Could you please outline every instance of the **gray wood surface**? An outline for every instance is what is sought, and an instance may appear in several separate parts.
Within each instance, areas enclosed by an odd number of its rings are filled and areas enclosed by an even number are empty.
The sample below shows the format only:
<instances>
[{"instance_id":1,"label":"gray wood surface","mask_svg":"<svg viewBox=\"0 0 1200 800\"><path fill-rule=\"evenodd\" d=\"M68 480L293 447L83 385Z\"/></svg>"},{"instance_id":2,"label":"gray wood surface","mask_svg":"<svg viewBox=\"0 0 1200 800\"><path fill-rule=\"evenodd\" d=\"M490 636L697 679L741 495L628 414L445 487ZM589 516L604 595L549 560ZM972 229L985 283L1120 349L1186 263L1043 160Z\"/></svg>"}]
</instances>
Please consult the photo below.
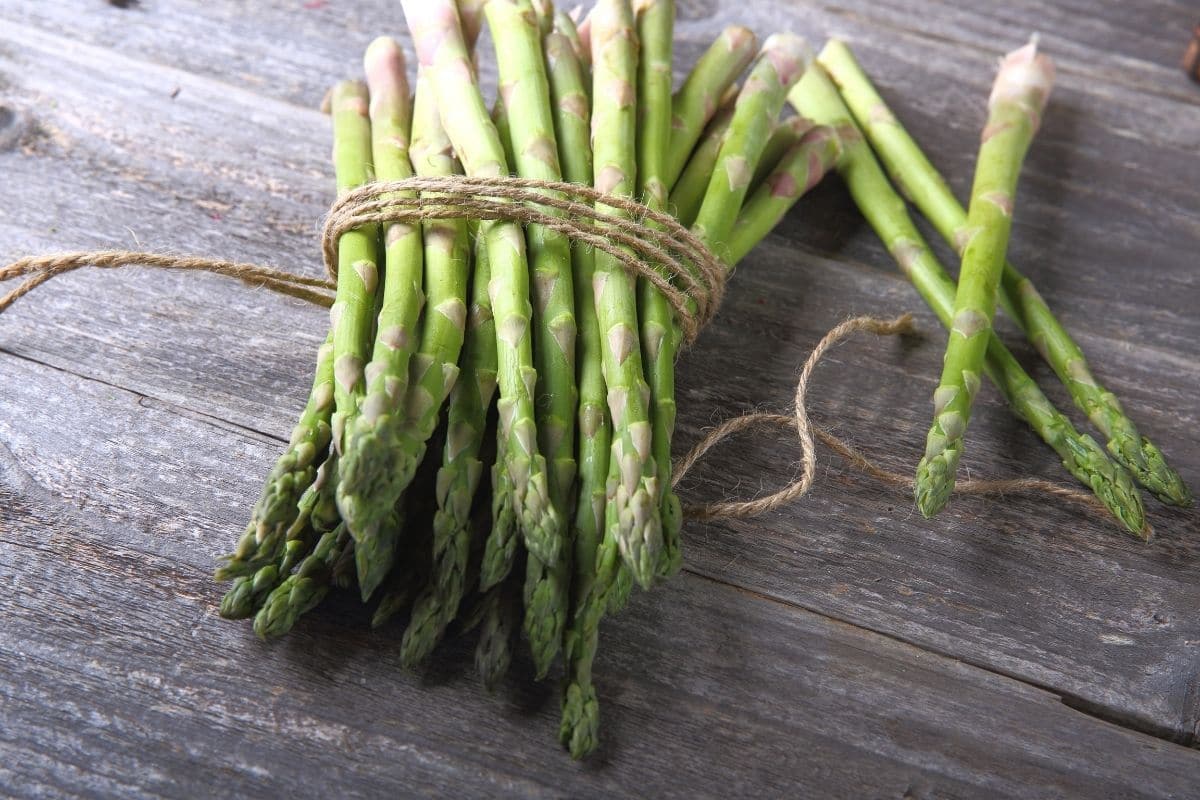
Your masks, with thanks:
<instances>
[{"instance_id":1,"label":"gray wood surface","mask_svg":"<svg viewBox=\"0 0 1200 800\"><path fill-rule=\"evenodd\" d=\"M470 642L451 642L421 676L400 669L398 629L370 632L356 603L338 600L310 616L287 641L269 647L214 613L221 590L208 579L214 559L229 548L301 404L323 312L210 277L120 271L72 274L0 317L0 794L19 797L382 796L1195 797L1200 768L1198 515L1147 503L1158 537L1143 546L1085 512L1037 497L959 498L934 522L922 520L905 494L877 485L823 452L819 487L800 504L755 521L687 526L685 573L606 623L597 671L606 738L598 757L577 766L558 750L556 682L535 686L523 661L497 696L483 694L470 669ZM1059 63L1060 81L1022 182L1012 253L1088 351L1094 366L1193 485L1200 483L1200 281L1199 277L1200 93L1175 66L1197 9L1185 2L845 2L838 4L696 0L680 3L680 69L727 23L848 37L894 108L961 192L967 186L994 58L1036 29ZM124 10L99 0L0 0L0 106L0 238L0 260L51 250L120 246L232 257L317 273L316 227L331 195L327 121L314 109L331 80L356 73L362 47L377 33L405 34L397 2L143 0ZM920 452L943 336L834 180L817 189L740 268L719 318L680 364L680 449L716 420L752 407L785 405L797 365L826 330L849 313L915 311L924 336L910 341L854 341L838 348L816 375L812 415L896 469L909 470ZM1051 452L985 391L965 463L973 475L1066 477ZM799 453L791 443L749 436L725 447L686 486L690 500L744 494L788 480ZM1007 330L1016 351L1065 408L1051 373Z\"/></svg>"}]
</instances>

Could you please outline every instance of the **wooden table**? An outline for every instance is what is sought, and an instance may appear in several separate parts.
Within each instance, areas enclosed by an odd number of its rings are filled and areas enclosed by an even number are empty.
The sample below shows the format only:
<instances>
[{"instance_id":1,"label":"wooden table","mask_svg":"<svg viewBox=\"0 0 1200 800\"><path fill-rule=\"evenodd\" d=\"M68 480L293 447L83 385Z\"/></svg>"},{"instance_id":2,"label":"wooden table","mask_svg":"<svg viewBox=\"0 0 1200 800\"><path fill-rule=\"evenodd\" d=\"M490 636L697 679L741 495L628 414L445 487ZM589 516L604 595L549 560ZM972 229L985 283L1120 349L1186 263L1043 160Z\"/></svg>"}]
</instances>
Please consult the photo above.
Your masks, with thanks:
<instances>
[{"instance_id":1,"label":"wooden table","mask_svg":"<svg viewBox=\"0 0 1200 800\"><path fill-rule=\"evenodd\" d=\"M596 757L575 765L557 748L557 681L533 685L525 659L494 697L480 690L470 665L471 641L452 641L419 676L399 667L399 625L372 633L356 602L338 599L312 615L286 640L270 646L217 615L212 565L230 547L302 401L324 312L209 276L94 270L69 276L22 301L0 321L0 794L19 797L550 796L911 798L1196 797L1199 791L1200 544L1196 515L1147 502L1158 536L1145 546L1089 512L1035 495L957 499L933 522L920 518L907 494L878 484L823 451L817 490L798 504L754 521L687 526L685 572L605 624L598 672L605 740ZM996 56L1038 30L1061 76L1022 182L1012 253L1088 351L1097 370L1194 486L1200 484L1200 221L1200 91L1176 67L1197 8L1180 0L1082 2L909 0L890 4L696 0L680 3L679 69L726 23L848 37L894 107L962 194L967 186ZM363 46L377 33L405 34L398 2L0 0L0 260L49 250L130 247L228 257L317 273L316 224L331 198L328 122L315 108L332 80L356 74ZM848 342L816 373L812 415L898 471L911 469L922 447L944 335L833 179L807 198L739 270L720 317L680 365L680 448L719 418L759 406L786 408L796 367L825 330L851 313L915 311L924 339ZM1039 475L1070 482L1051 452L985 389L963 467L973 476ZM685 489L690 500L749 494L791 478L798 452L767 432L728 445ZM1060 406L1070 405L1050 373L1008 327L1003 333Z\"/></svg>"}]
</instances>

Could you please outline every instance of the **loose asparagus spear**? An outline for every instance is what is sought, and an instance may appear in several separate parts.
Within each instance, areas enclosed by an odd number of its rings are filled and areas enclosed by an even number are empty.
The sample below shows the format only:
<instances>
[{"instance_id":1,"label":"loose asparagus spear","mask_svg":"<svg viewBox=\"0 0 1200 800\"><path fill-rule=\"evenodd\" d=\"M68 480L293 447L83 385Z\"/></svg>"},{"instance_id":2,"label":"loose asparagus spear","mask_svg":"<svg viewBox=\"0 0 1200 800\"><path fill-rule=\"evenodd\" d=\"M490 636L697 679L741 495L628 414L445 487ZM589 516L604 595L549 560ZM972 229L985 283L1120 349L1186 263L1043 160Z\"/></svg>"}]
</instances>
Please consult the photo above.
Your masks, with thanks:
<instances>
[{"instance_id":1,"label":"loose asparagus spear","mask_svg":"<svg viewBox=\"0 0 1200 800\"><path fill-rule=\"evenodd\" d=\"M964 245L953 319L947 343L940 383L934 394L934 419L927 438L925 454L918 466L914 492L918 508L928 518L942 510L952 492L975 395L977 391L995 311L996 297L1010 234L1015 193L1021 166L1053 83L1053 63L1032 43L1007 55L1002 62L989 100L989 113L978 156L968 216L968 238Z\"/></svg>"},{"instance_id":2,"label":"loose asparagus spear","mask_svg":"<svg viewBox=\"0 0 1200 800\"><path fill-rule=\"evenodd\" d=\"M506 440L505 464L512 480L515 506L527 547L549 563L557 557L554 546L562 543L552 535L560 523L549 497L547 466L538 446L533 398L537 377L533 364L530 324L529 280L524 238L518 225L505 221L488 221L480 223L479 232L487 244L492 276L490 291L497 332L499 401L498 408ZM468 175L492 176L509 174L500 138L487 112L471 66L453 0L405 0L402 4L417 47L419 59L438 95L442 123Z\"/></svg>"},{"instance_id":3,"label":"loose asparagus spear","mask_svg":"<svg viewBox=\"0 0 1200 800\"><path fill-rule=\"evenodd\" d=\"M753 194L744 202L729 240L729 256L731 264L736 264L773 229L797 200L814 186L834 167L841 152L840 140L832 128L824 126L810 127L810 130L778 159L772 170Z\"/></svg>"},{"instance_id":4,"label":"loose asparagus spear","mask_svg":"<svg viewBox=\"0 0 1200 800\"><path fill-rule=\"evenodd\" d=\"M338 277L335 301L330 310L334 347L333 357L335 410L331 422L333 442L338 452L343 452L344 436L347 425L359 412L359 404L364 392L363 370L370 347L375 302L374 297L378 282L377 226L367 225L342 235L338 244ZM334 87L329 99L333 119L335 172L338 192L343 194L373 179L367 86L357 81L344 81Z\"/></svg>"},{"instance_id":5,"label":"loose asparagus spear","mask_svg":"<svg viewBox=\"0 0 1200 800\"><path fill-rule=\"evenodd\" d=\"M728 242L754 172L789 91L811 64L811 55L805 42L799 37L789 34L776 34L769 38L737 99L732 120L721 145L716 165L692 230L708 247L728 264Z\"/></svg>"},{"instance_id":6,"label":"loose asparagus spear","mask_svg":"<svg viewBox=\"0 0 1200 800\"><path fill-rule=\"evenodd\" d=\"M570 549L565 544L575 474L574 437L577 396L575 373L575 323L570 242L565 236L538 225L528 225L526 235L530 264L533 270L534 320L534 356L538 377L537 397L540 403L537 416L539 449L548 460L550 501L556 512L557 528L546 533L556 539L555 558L548 561L532 551L527 562L525 627L538 677L544 676L560 647L569 601ZM496 49L501 91L509 113L509 140L516 170L521 177L546 181L562 181L538 18L529 0L491 0L485 11Z\"/></svg>"},{"instance_id":7,"label":"loose asparagus spear","mask_svg":"<svg viewBox=\"0 0 1200 800\"><path fill-rule=\"evenodd\" d=\"M642 354L649 381L652 408L653 450L662 498L660 504L663 546L657 573L666 577L677 572L683 562L680 541L682 510L677 496L671 488L671 444L676 415L674 371L680 336L671 308L660 291L644 278L638 282ZM673 41L675 9L673 0L640 0L637 6L637 35L641 47L638 77L637 175L640 195L644 203L654 211L667 211L668 187L663 179L671 130L671 102Z\"/></svg>"},{"instance_id":8,"label":"loose asparagus spear","mask_svg":"<svg viewBox=\"0 0 1200 800\"><path fill-rule=\"evenodd\" d=\"M662 176L664 184L673 188L706 125L716 112L722 97L754 57L757 41L752 31L741 26L732 26L724 30L700 58L673 99L671 136Z\"/></svg>"},{"instance_id":9,"label":"loose asparagus spear","mask_svg":"<svg viewBox=\"0 0 1200 800\"><path fill-rule=\"evenodd\" d=\"M789 150L814 127L810 121L801 116L793 116L777 122L765 146L757 168L751 181L750 193L753 194Z\"/></svg>"},{"instance_id":10,"label":"loose asparagus spear","mask_svg":"<svg viewBox=\"0 0 1200 800\"><path fill-rule=\"evenodd\" d=\"M617 259L600 251L595 258L594 287L598 317L604 344L603 367L613 428L609 484L605 526L615 532L622 557L639 584L648 589L654 576L662 546L659 479L652 446L648 385L643 371L635 280ZM602 193L631 197L636 189L636 112L637 44L633 12L629 0L601 0L592 13L594 185ZM627 212L600 203L598 210L616 219L627 218Z\"/></svg>"},{"instance_id":11,"label":"loose asparagus spear","mask_svg":"<svg viewBox=\"0 0 1200 800\"><path fill-rule=\"evenodd\" d=\"M347 428L339 475L338 499L340 510L355 541L358 581L365 600L392 566L397 543L383 537L381 521L387 518L418 465L424 445L406 434L405 402L409 379L409 362L417 346L417 326L422 306L423 241L420 226L406 223L390 223L384 226L385 264L374 354L366 370L367 386L360 413ZM373 161L377 179L384 181L404 180L414 174L409 158L409 141L412 115L403 54L396 42L386 36L374 40L365 51L364 66L369 90Z\"/></svg>"},{"instance_id":12,"label":"loose asparagus spear","mask_svg":"<svg viewBox=\"0 0 1200 800\"><path fill-rule=\"evenodd\" d=\"M433 518L433 577L416 601L403 640L401 654L404 666L413 667L428 657L457 613L466 588L466 577L473 527L471 511L482 473L480 453L485 437L487 410L491 404L496 384L496 358L495 329L488 292L490 273L485 248L477 245L472 288L472 301L462 358L462 370L449 398L447 431L442 464L438 472L436 491L438 508Z\"/></svg>"},{"instance_id":13,"label":"loose asparagus spear","mask_svg":"<svg viewBox=\"0 0 1200 800\"><path fill-rule=\"evenodd\" d=\"M999 301L1055 371L1077 405L1107 438L1107 450L1162 502L1187 507L1193 502L1192 493L1155 445L1140 435L1114 394L1103 387L1092 374L1082 350L1054 315L1028 278L1006 260L1001 278ZM833 39L818 56L895 183L960 254L968 228L967 214L934 166L888 108L845 43Z\"/></svg>"},{"instance_id":14,"label":"loose asparagus spear","mask_svg":"<svg viewBox=\"0 0 1200 800\"><path fill-rule=\"evenodd\" d=\"M919 293L947 328L952 324L955 286L907 214L904 201L893 188L823 69L816 65L788 95L798 112L819 124L831 126L838 130L843 149L837 168L859 208ZM1092 438L1077 432L1068 419L1055 408L994 333L988 340L985 370L1019 418L1024 419L1057 452L1067 470L1096 493L1099 498L1130 531L1142 538L1149 536L1141 500L1128 472L1112 461Z\"/></svg>"},{"instance_id":15,"label":"loose asparagus spear","mask_svg":"<svg viewBox=\"0 0 1200 800\"><path fill-rule=\"evenodd\" d=\"M235 550L215 573L216 581L239 578L243 584L258 570L269 565L277 559L286 539L286 533L297 519L297 503L316 478L318 470L327 457L331 438L330 423L333 407L333 344L331 333L319 349L313 385L307 403L293 432L288 448L275 464L252 514L252 519Z\"/></svg>"}]
</instances>

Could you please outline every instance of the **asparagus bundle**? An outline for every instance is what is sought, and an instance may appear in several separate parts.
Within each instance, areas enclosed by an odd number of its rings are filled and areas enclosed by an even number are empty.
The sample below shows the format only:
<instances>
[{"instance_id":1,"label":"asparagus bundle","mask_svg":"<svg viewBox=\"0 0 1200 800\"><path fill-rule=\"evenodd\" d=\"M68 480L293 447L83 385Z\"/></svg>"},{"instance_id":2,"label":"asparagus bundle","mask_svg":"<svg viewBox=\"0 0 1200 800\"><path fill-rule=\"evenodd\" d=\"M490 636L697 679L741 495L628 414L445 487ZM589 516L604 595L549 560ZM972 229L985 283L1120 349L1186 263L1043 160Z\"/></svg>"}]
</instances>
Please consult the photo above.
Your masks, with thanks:
<instances>
[{"instance_id":1,"label":"asparagus bundle","mask_svg":"<svg viewBox=\"0 0 1200 800\"><path fill-rule=\"evenodd\" d=\"M475 663L486 686L493 689L508 670L518 629L523 630L538 679L548 674L560 649L565 667L560 741L577 758L596 748L600 708L593 677L601 619L624 604L634 584L646 587L680 569L682 509L670 487L676 365L682 322L655 280L682 286L695 275L636 276L613 254L572 242L556 229L552 208L534 225L491 219L362 225L338 242L339 277L329 336L319 352L312 391L284 455L275 463L246 530L217 577L234 580L220 607L226 617L254 617L254 629L266 639L282 635L333 588L355 585L364 600L378 593L373 625L409 615L401 652L406 667L420 666L448 631L479 629ZM890 119L848 52L834 43L821 55L839 77L854 114L796 36L768 37L740 88L737 83L755 55L756 39L746 28L727 28L671 94L674 6L670 0L602 0L581 23L542 0L404 0L420 64L410 105L402 51L390 38L371 43L364 62L367 83L342 82L331 93L338 191L344 193L377 177L514 176L540 182L569 181L673 215L732 270L826 172L837 166L861 211L943 323L952 328L969 298L985 323L1008 231L1009 199L1042 95L997 93L971 213L964 213L912 142ZM966 419L976 357L1010 403L1133 533L1146 534L1144 511L1129 473L1055 409L990 329L982 323L965 356L946 362L957 393L945 409ZM1188 492L1151 444L1140 438L1114 398L1091 381L1078 349L1015 270L1005 266L1002 298L1109 440L1112 453L1165 500L1186 503ZM855 123L855 116L938 230L986 268L957 288L920 236ZM495 45L500 94L490 115L477 78L472 46L485 21ZM602 225L650 225L607 197L594 206ZM958 445L949 436L930 460L948 466L926 498L942 497ZM984 252L977 256L962 232L976 228ZM789 97L801 116L780 119ZM937 437L958 429L942 418ZM1000 189L982 183L995 170Z\"/></svg>"}]
</instances>

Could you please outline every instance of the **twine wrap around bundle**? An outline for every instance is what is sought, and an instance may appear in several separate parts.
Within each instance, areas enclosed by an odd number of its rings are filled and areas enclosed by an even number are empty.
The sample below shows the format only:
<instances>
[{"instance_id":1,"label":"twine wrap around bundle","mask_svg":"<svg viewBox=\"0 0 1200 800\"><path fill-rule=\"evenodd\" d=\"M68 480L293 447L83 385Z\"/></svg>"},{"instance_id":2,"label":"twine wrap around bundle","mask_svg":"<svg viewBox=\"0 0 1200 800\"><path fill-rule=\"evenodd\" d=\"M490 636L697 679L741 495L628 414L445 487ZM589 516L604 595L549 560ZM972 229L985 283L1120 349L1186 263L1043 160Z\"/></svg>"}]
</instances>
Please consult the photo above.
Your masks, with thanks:
<instances>
[{"instance_id":1,"label":"twine wrap around bundle","mask_svg":"<svg viewBox=\"0 0 1200 800\"><path fill-rule=\"evenodd\" d=\"M671 305L685 342L691 344L718 310L730 269L693 234L673 217L655 211L632 199L606 194L586 185L505 177L453 176L370 183L343 194L331 207L322 231L322 251L327 278L310 277L249 263L125 250L101 250L27 257L0 268L0 283L25 276L26 280L0 298L0 313L38 286L55 277L83 267L109 268L136 266L189 271L208 271L325 307L333 304L337 278L337 245L342 234L367 225L391 223L410 224L447 218L539 224L614 257L630 272L653 283ZM915 332L910 313L888 321L866 316L849 319L830 330L816 345L803 366L796 386L792 414L755 412L732 418L708 432L674 467L672 485L676 486L710 449L731 436L760 424L794 429L802 450L801 475L779 491L752 500L709 504L685 509L692 519L745 518L760 515L807 495L815 481L817 462L815 447L816 437L864 473L890 485L912 488L912 477L881 468L842 439L811 424L806 408L809 381L819 360L834 344L859 331L888 336ZM1038 492L1070 500L1107 515L1104 505L1091 494L1040 478L999 480L958 480L954 486L957 493L998 494L1019 491ZM629 214L630 219L615 218L595 209L598 202Z\"/></svg>"}]
</instances>

